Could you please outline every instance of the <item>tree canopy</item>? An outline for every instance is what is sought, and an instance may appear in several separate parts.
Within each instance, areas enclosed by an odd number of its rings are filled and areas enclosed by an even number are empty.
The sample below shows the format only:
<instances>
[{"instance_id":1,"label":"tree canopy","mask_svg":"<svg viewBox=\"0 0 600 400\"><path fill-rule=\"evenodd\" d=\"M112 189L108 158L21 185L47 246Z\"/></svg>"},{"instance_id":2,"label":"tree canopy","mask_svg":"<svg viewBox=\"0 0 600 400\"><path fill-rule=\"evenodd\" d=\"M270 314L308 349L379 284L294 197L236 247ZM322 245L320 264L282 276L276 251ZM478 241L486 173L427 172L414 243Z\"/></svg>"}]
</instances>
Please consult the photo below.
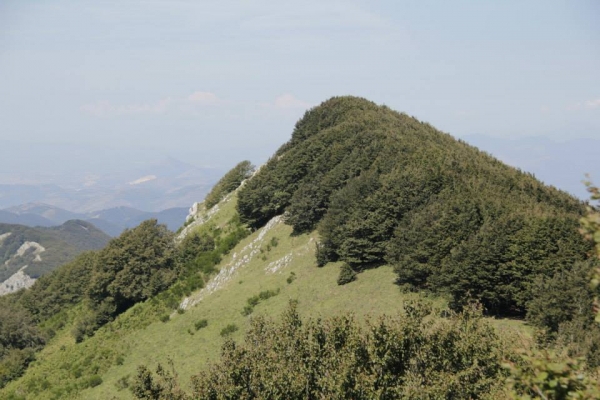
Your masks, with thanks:
<instances>
[{"instance_id":1,"label":"tree canopy","mask_svg":"<svg viewBox=\"0 0 600 400\"><path fill-rule=\"evenodd\" d=\"M508 166L487 154L416 119L357 97L335 97L308 111L296 125L292 137L239 192L238 210L242 220L256 229L281 213L298 234L317 228L320 234L319 263L341 260L358 270L388 263L395 267L399 283L405 286L449 293L457 309L469 299L478 299L491 313L524 315L532 283L538 275L550 276L585 259L590 246L577 234L578 220L585 210L582 203L565 193L541 183L531 175Z\"/></svg>"}]
</instances>

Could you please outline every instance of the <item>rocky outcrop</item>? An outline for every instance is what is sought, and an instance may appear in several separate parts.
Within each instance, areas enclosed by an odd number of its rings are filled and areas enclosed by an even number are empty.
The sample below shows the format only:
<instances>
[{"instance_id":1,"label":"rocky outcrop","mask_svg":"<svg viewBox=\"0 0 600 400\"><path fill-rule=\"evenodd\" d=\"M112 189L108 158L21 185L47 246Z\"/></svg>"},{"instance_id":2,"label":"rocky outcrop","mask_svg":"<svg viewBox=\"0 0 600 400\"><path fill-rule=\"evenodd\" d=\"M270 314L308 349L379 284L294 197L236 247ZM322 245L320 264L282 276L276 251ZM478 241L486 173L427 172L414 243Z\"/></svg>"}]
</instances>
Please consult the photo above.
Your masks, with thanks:
<instances>
[{"instance_id":1,"label":"rocky outcrop","mask_svg":"<svg viewBox=\"0 0 600 400\"><path fill-rule=\"evenodd\" d=\"M29 288L34 284L36 280L27 275L24 271L27 267L27 265L20 269L6 280L0 284L0 296L18 291L22 289Z\"/></svg>"}]
</instances>

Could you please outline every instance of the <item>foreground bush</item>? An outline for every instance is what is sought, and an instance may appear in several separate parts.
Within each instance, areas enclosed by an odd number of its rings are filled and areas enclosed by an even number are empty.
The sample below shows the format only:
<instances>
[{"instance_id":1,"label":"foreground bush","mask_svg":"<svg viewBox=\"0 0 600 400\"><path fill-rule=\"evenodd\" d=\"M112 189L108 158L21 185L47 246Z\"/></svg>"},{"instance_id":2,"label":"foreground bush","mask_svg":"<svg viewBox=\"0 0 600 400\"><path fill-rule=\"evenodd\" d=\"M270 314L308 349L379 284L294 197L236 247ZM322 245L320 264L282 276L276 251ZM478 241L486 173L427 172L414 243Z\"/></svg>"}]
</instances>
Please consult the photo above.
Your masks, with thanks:
<instances>
[{"instance_id":1,"label":"foreground bush","mask_svg":"<svg viewBox=\"0 0 600 400\"><path fill-rule=\"evenodd\" d=\"M505 353L502 341L482 318L478 309L471 309L447 319L433 317L429 308L419 304L407 305L403 316L382 318L363 325L348 315L325 320L301 320L293 302L278 323L262 317L253 319L243 345L228 340L223 347L221 360L193 378L193 394L184 394L172 377L160 365L156 375L150 373L146 367L140 367L133 391L138 398L149 399L191 398L212 399L266 398L275 399L357 399L438 398L471 399L498 392L497 383L502 384L506 370L502 368L502 360L511 355Z\"/></svg>"}]
</instances>

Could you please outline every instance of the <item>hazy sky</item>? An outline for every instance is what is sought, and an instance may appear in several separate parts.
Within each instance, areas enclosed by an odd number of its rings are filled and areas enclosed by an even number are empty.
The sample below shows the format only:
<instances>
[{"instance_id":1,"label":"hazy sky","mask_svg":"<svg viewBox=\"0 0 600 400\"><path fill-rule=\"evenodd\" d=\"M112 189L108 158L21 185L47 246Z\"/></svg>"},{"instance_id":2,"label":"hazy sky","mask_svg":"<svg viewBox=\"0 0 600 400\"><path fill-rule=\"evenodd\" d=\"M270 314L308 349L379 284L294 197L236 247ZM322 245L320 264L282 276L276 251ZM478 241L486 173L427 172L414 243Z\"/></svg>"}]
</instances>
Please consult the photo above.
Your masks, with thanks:
<instances>
[{"instance_id":1,"label":"hazy sky","mask_svg":"<svg viewBox=\"0 0 600 400\"><path fill-rule=\"evenodd\" d=\"M294 123L307 108L335 95L355 94L406 112L458 137L474 134L502 137L540 136L562 140L585 137L600 139L600 1L312 1L175 1L21 1L1 0L0 5L0 139L27 145L43 142L149 148L199 165L228 166L244 158L261 163L290 136Z\"/></svg>"}]
</instances>

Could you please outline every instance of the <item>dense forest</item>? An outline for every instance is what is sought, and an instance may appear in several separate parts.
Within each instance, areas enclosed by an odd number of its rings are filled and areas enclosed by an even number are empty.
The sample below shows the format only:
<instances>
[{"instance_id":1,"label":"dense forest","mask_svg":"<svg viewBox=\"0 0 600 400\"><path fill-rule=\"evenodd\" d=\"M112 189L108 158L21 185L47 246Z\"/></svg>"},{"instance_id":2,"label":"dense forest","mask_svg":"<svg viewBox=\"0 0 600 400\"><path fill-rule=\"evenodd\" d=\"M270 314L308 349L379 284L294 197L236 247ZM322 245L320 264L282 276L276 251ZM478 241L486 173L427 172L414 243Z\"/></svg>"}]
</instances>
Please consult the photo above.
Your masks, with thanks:
<instances>
[{"instance_id":1,"label":"dense forest","mask_svg":"<svg viewBox=\"0 0 600 400\"><path fill-rule=\"evenodd\" d=\"M238 164L217 184L202 206L203 216L221 202L216 218L222 221L200 224L181 239L152 219L110 241L104 249L88 252L40 279L30 289L0 298L0 388L13 385L6 395L11 399L40 398L81 398L83 391L102 385L104 374L126 362L125 355L100 346L153 326L154 334L183 335L199 346L208 343L210 330L219 336L221 355L196 372L187 386L167 359L137 368L136 376L124 375L116 381L114 391L124 398L155 399L262 399L371 398L471 399L538 398L542 399L599 398L600 330L596 315L600 277L600 215L595 203L586 204L416 119L360 98L337 96L308 111L297 124L291 137L257 173L248 160ZM299 286L305 277L333 267L340 268L336 287L353 292L367 274L392 266L395 282L377 282L374 291L386 284L404 296L397 304L389 303L384 316L362 320L351 314L335 311L327 317L301 318L296 299L279 294L295 286L316 295L318 282ZM248 292L242 278L230 279L229 294L207 300L222 315L232 302L237 320L248 322L242 333L234 322L222 320L216 328L205 318L188 321L189 326L179 332L168 322L193 312L182 307L182 299L202 289L209 279L233 277L234 266L255 256L261 276L281 279L283 286L264 288L262 282L253 282L261 291ZM57 378L33 374L21 385L14 385L57 336L61 340L44 359L49 360L57 354ZM295 252L285 253L282 248L297 241L309 265L303 276L298 269L275 274ZM491 323L505 317L527 321L533 332L526 341ZM279 215L287 225L287 235L266 239L266 228ZM279 318L256 312L267 303L290 302ZM600 200L598 189L590 185L592 200ZM280 250L280 259L268 258ZM431 299L442 299L433 307Z\"/></svg>"},{"instance_id":2,"label":"dense forest","mask_svg":"<svg viewBox=\"0 0 600 400\"><path fill-rule=\"evenodd\" d=\"M360 98L340 97L331 99L309 111L297 124L291 138L239 193L238 210L243 221L257 229L275 215L284 214L286 221L299 233L317 228L322 239L317 256L320 265L341 259L355 271L388 263L395 266L399 284L410 290L423 289L450 294L454 310L459 310L467 301L476 300L482 303L486 312L498 315L524 315L534 296L536 280L562 274L577 262L585 260L590 247L577 233L578 221L584 211L584 205L564 192L543 184L530 175L510 167L471 146L437 130L428 124Z\"/></svg>"}]
</instances>

